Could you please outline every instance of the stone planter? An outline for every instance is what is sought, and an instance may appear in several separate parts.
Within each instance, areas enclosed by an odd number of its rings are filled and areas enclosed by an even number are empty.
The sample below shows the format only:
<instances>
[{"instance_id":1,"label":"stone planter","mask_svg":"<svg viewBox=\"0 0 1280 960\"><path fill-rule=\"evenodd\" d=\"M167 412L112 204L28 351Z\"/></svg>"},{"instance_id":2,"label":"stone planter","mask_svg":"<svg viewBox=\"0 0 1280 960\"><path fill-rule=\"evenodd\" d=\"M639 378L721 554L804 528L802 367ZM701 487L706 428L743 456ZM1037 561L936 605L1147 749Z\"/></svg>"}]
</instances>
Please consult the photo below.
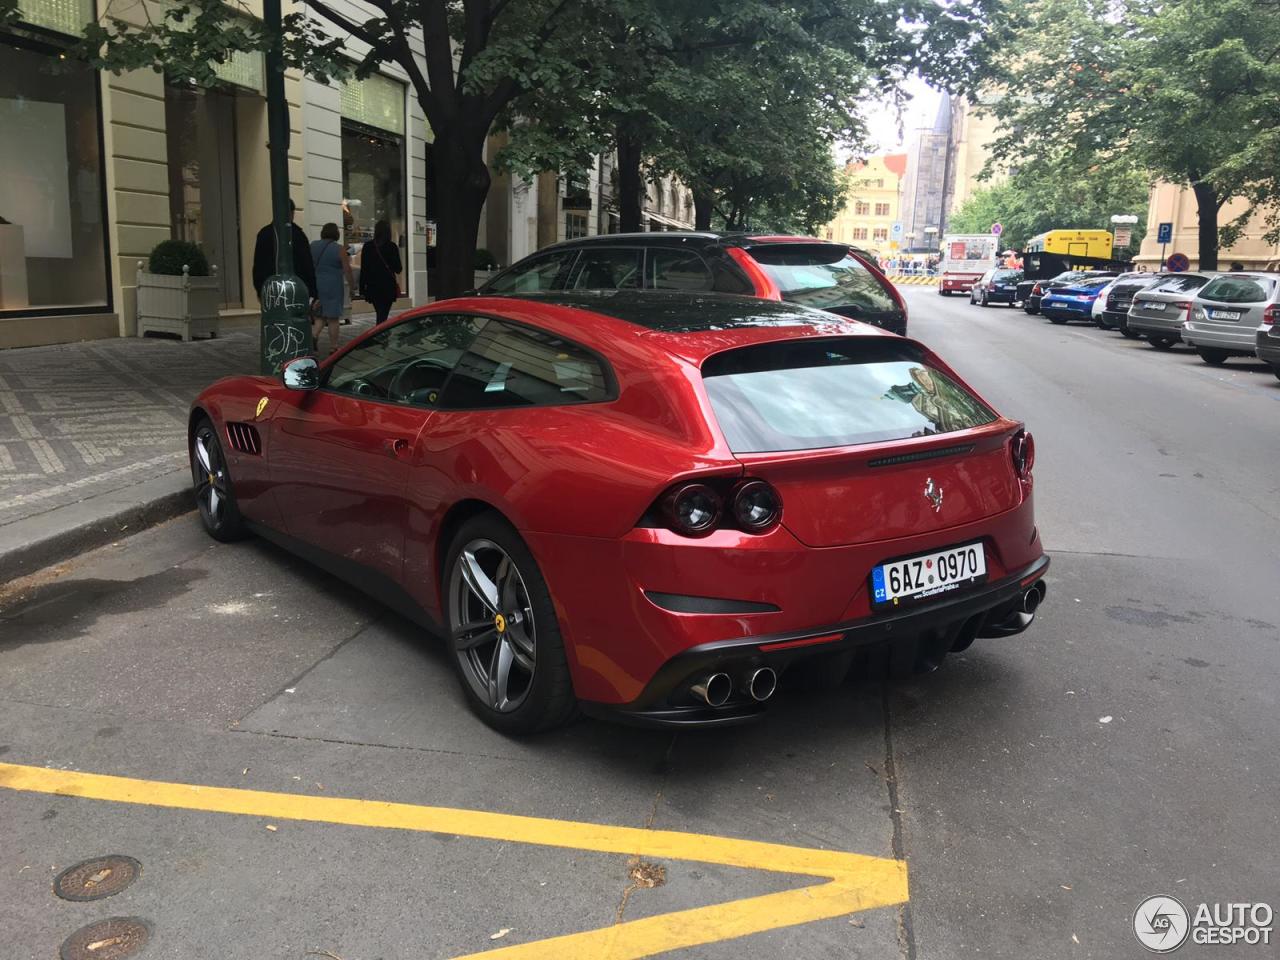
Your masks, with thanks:
<instances>
[{"instance_id":1,"label":"stone planter","mask_svg":"<svg viewBox=\"0 0 1280 960\"><path fill-rule=\"evenodd\" d=\"M179 335L186 342L197 336L217 337L221 296L216 265L209 277L191 277L186 267L182 276L152 274L146 271L144 262L139 260L137 278L137 335L142 336L152 331Z\"/></svg>"}]
</instances>

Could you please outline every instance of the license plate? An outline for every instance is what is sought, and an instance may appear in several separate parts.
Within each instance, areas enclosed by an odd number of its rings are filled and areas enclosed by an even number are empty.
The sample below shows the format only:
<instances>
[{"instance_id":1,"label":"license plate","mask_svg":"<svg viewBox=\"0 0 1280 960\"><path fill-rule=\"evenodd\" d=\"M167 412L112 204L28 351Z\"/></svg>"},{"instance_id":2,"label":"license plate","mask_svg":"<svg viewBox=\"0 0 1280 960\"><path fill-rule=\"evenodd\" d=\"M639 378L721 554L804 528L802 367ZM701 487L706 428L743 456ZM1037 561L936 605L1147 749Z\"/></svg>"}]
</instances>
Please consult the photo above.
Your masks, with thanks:
<instances>
[{"instance_id":1,"label":"license plate","mask_svg":"<svg viewBox=\"0 0 1280 960\"><path fill-rule=\"evenodd\" d=\"M1212 313L1213 320L1228 320L1235 321L1240 319L1242 315L1240 311L1231 311L1217 310Z\"/></svg>"},{"instance_id":2,"label":"license plate","mask_svg":"<svg viewBox=\"0 0 1280 960\"><path fill-rule=\"evenodd\" d=\"M986 574L984 549L980 541L956 547L877 565L872 571L873 599L875 603L883 603L922 599L951 591L984 580Z\"/></svg>"},{"instance_id":3,"label":"license plate","mask_svg":"<svg viewBox=\"0 0 1280 960\"><path fill-rule=\"evenodd\" d=\"M1148 309L1154 311L1163 311L1165 308L1165 304L1161 302L1147 302L1139 305L1139 309Z\"/></svg>"}]
</instances>

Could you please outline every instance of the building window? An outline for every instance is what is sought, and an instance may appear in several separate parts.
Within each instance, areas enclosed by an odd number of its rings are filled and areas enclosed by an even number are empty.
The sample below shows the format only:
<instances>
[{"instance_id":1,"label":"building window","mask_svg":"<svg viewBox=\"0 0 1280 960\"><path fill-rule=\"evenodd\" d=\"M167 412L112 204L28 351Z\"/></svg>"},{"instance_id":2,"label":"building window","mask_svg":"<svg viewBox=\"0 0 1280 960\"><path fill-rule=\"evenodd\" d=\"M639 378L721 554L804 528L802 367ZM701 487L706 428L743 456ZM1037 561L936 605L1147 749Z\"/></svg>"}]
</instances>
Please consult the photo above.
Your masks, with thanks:
<instances>
[{"instance_id":1,"label":"building window","mask_svg":"<svg viewBox=\"0 0 1280 960\"><path fill-rule=\"evenodd\" d=\"M875 216L889 216L890 212L890 203L875 203Z\"/></svg>"},{"instance_id":2,"label":"building window","mask_svg":"<svg viewBox=\"0 0 1280 960\"><path fill-rule=\"evenodd\" d=\"M236 119L236 96L226 92L172 84L165 87L165 114L168 163L171 236L199 245L212 265L216 265L223 307L242 306L237 168Z\"/></svg>"},{"instance_id":3,"label":"building window","mask_svg":"<svg viewBox=\"0 0 1280 960\"><path fill-rule=\"evenodd\" d=\"M372 238L375 225L380 219L390 223L392 239L404 250L406 241L406 219L404 173L404 140L400 137L343 119L341 127L342 151L342 207L344 242L352 258L353 270L358 270L363 244Z\"/></svg>"},{"instance_id":4,"label":"building window","mask_svg":"<svg viewBox=\"0 0 1280 960\"><path fill-rule=\"evenodd\" d=\"M58 58L56 49L0 37L0 203L0 311L55 311L107 308L110 304L101 140L101 121L97 72Z\"/></svg>"},{"instance_id":5,"label":"building window","mask_svg":"<svg viewBox=\"0 0 1280 960\"><path fill-rule=\"evenodd\" d=\"M873 233L873 240L878 241L887 241L888 237L888 228L876 228Z\"/></svg>"},{"instance_id":6,"label":"building window","mask_svg":"<svg viewBox=\"0 0 1280 960\"><path fill-rule=\"evenodd\" d=\"M855 204L855 216L865 216L870 214L870 203L863 201L857 201Z\"/></svg>"},{"instance_id":7,"label":"building window","mask_svg":"<svg viewBox=\"0 0 1280 960\"><path fill-rule=\"evenodd\" d=\"M565 214L565 234L564 239L569 240L588 236L588 218L586 213L568 210Z\"/></svg>"},{"instance_id":8,"label":"building window","mask_svg":"<svg viewBox=\"0 0 1280 960\"><path fill-rule=\"evenodd\" d=\"M883 178L878 178L875 183L876 187L882 189L884 186L884 182Z\"/></svg>"},{"instance_id":9,"label":"building window","mask_svg":"<svg viewBox=\"0 0 1280 960\"><path fill-rule=\"evenodd\" d=\"M852 238L855 240L864 240L868 239L868 229L864 227L856 227L852 229Z\"/></svg>"}]
</instances>

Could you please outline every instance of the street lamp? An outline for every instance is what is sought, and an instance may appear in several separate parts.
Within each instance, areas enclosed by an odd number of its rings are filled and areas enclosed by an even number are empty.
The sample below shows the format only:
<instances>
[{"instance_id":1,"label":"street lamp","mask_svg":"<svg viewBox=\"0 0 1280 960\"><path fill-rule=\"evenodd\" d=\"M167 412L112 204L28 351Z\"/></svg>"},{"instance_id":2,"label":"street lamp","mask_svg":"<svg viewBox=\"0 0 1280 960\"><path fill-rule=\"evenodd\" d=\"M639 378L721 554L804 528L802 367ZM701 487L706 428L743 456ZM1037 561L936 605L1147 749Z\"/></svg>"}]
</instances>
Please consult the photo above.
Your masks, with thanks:
<instances>
[{"instance_id":1,"label":"street lamp","mask_svg":"<svg viewBox=\"0 0 1280 960\"><path fill-rule=\"evenodd\" d=\"M936 240L936 236L940 230L936 227L931 226L924 228L926 248L931 250L935 248Z\"/></svg>"}]
</instances>

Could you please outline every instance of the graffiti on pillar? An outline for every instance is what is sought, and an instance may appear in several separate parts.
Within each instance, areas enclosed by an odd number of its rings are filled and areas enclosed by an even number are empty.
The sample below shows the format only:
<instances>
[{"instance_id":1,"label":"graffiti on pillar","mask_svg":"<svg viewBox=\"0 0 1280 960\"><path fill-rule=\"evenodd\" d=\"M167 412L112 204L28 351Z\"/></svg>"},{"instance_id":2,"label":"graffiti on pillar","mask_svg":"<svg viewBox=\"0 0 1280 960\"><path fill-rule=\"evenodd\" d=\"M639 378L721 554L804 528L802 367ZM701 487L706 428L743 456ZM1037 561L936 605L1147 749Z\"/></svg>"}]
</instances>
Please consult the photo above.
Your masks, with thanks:
<instances>
[{"instance_id":1,"label":"graffiti on pillar","mask_svg":"<svg viewBox=\"0 0 1280 960\"><path fill-rule=\"evenodd\" d=\"M268 323L262 333L266 339L265 353L268 361L274 368L284 361L303 353L306 349L301 331L296 325L288 323Z\"/></svg>"},{"instance_id":2,"label":"graffiti on pillar","mask_svg":"<svg viewBox=\"0 0 1280 960\"><path fill-rule=\"evenodd\" d=\"M277 309L292 312L305 310L307 299L303 285L298 281L287 278L270 278L263 284L262 301L264 309L268 311Z\"/></svg>"}]
</instances>

